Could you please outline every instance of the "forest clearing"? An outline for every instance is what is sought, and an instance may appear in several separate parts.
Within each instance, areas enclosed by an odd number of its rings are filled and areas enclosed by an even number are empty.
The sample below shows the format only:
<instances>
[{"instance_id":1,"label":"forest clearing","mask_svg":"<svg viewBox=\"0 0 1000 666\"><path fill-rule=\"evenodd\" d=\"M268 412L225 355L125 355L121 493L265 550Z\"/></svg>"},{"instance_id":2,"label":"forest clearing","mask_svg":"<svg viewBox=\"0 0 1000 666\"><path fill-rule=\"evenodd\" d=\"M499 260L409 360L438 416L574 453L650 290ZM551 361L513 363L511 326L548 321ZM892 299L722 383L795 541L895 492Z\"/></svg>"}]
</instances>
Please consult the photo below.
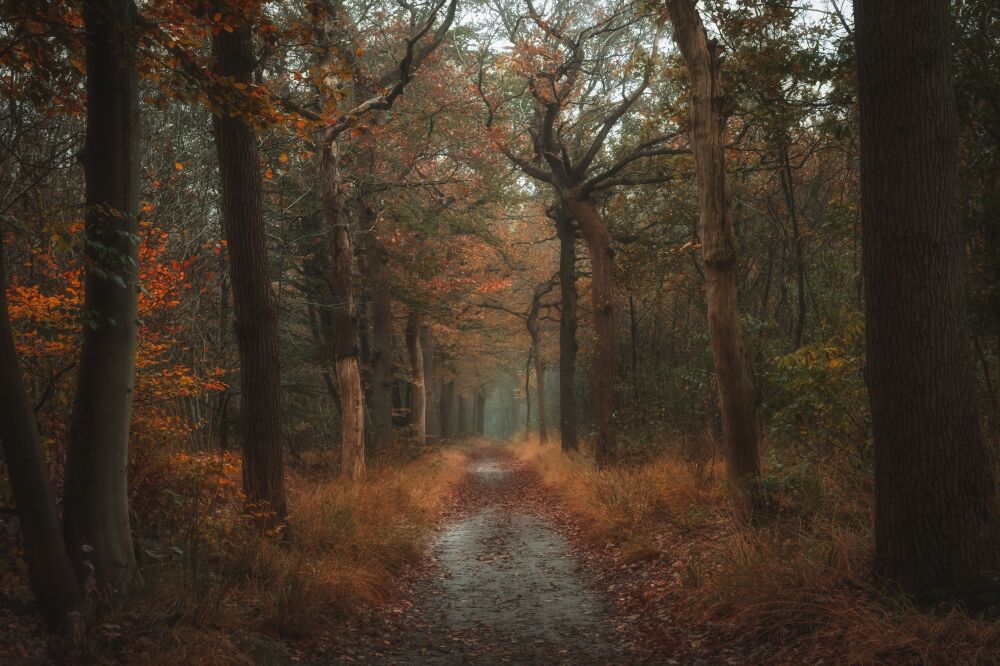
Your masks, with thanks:
<instances>
[{"instance_id":1,"label":"forest clearing","mask_svg":"<svg viewBox=\"0 0 1000 666\"><path fill-rule=\"evenodd\" d=\"M0 664L1000 664L1000 6L987 0L0 0Z\"/></svg>"}]
</instances>

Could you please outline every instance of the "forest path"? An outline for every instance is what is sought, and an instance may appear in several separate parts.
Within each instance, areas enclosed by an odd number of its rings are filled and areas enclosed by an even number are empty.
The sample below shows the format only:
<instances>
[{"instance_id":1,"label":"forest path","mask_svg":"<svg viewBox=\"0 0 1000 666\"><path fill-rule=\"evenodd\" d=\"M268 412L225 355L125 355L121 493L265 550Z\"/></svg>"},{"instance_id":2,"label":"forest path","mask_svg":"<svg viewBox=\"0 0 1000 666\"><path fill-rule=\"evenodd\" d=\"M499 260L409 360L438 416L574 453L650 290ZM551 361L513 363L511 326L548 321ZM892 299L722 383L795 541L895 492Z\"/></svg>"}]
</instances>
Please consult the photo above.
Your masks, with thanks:
<instances>
[{"instance_id":1,"label":"forest path","mask_svg":"<svg viewBox=\"0 0 1000 666\"><path fill-rule=\"evenodd\" d=\"M353 656L356 660L392 664L610 664L626 662L624 648L611 637L613 629L610 603L589 584L588 574L580 568L566 539L556 530L556 525L532 505L539 503L538 481L534 473L497 443L482 443L471 452L466 478L457 490L458 496L452 518L439 532L432 547L432 570L413 585L413 606L400 616L397 631L382 635L379 646L360 647Z\"/></svg>"}]
</instances>

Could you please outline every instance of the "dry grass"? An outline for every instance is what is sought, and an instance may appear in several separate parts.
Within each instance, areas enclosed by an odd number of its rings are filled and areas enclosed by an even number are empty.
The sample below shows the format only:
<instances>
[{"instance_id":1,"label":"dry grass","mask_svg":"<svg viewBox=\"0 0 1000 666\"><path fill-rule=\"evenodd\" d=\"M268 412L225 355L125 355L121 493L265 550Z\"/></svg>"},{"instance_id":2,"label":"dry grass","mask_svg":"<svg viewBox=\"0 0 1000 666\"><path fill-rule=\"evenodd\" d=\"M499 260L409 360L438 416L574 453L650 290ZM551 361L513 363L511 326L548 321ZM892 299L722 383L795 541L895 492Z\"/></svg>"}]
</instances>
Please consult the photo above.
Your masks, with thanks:
<instances>
[{"instance_id":1,"label":"dry grass","mask_svg":"<svg viewBox=\"0 0 1000 666\"><path fill-rule=\"evenodd\" d=\"M692 464L669 455L644 465L598 470L583 457L561 455L557 445L540 447L533 441L517 445L517 456L537 466L545 483L554 489L593 543L620 543L620 556L625 562L643 560L645 550L668 551L663 563L654 564L682 574L669 599L662 599L687 616L680 619L695 626L712 620L716 639L735 647L772 646L770 653L793 662L979 664L1000 664L1000 623L974 618L956 608L922 609L873 585L869 572L872 521L870 494L862 479L821 477L808 468L785 470L764 480L770 513L760 526L746 527L732 517L718 464Z\"/></svg>"},{"instance_id":2,"label":"dry grass","mask_svg":"<svg viewBox=\"0 0 1000 666\"><path fill-rule=\"evenodd\" d=\"M426 452L415 460L383 460L363 483L341 481L331 470L335 465L324 456L312 456L303 467L288 474L289 524L285 535L260 536L242 522L237 501L218 509L224 520L200 521L210 526L180 559L146 571L146 589L121 612L102 619L89 653L80 660L87 662L235 664L271 663L281 651L281 642L316 638L322 629L360 607L382 604L390 597L402 568L418 560L424 544L449 497L453 483L464 473L465 454L458 449Z\"/></svg>"},{"instance_id":3,"label":"dry grass","mask_svg":"<svg viewBox=\"0 0 1000 666\"><path fill-rule=\"evenodd\" d=\"M723 506L720 485L715 481L718 472L713 466L697 468L678 460L665 457L642 465L597 469L588 458L574 455L564 456L556 443L540 447L533 439L514 445L515 456L532 464L538 469L545 484L558 491L563 504L577 517L588 534L595 540L613 540L628 546L640 546L667 524L682 532L695 532L719 520L718 510Z\"/></svg>"}]
</instances>

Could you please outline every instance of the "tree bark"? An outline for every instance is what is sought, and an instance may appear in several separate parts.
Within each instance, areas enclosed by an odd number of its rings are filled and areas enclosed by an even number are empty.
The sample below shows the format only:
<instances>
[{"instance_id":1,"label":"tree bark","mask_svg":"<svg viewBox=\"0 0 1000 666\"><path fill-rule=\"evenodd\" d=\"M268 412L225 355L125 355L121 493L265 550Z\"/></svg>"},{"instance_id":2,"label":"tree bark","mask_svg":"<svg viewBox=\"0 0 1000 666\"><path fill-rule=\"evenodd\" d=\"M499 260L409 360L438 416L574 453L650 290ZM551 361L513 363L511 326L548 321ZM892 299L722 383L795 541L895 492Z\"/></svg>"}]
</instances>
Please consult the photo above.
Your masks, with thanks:
<instances>
[{"instance_id":1,"label":"tree bark","mask_svg":"<svg viewBox=\"0 0 1000 666\"><path fill-rule=\"evenodd\" d=\"M411 408L413 429L419 443L424 443L426 438L426 391L423 355L420 342L420 332L422 325L420 313L411 310L408 317L405 335L411 368L411 375L412 399Z\"/></svg>"},{"instance_id":2,"label":"tree bark","mask_svg":"<svg viewBox=\"0 0 1000 666\"><path fill-rule=\"evenodd\" d=\"M322 142L321 186L326 230L329 245L330 265L329 285L333 304L333 334L337 385L340 398L342 475L353 480L363 479L366 471L364 440L364 402L359 363L358 327L353 282L354 259L350 235L350 221L346 215L340 171L339 149L335 137L325 131Z\"/></svg>"},{"instance_id":3,"label":"tree bark","mask_svg":"<svg viewBox=\"0 0 1000 666\"><path fill-rule=\"evenodd\" d=\"M287 513L284 485L277 320L277 309L268 274L267 242L262 203L262 183L255 128L232 103L224 102L212 120L221 178L223 228L227 243L234 304L234 322L240 362L240 420L243 457L243 487L248 505L256 510L269 512L275 521L283 521ZM250 25L240 24L232 32L222 31L212 39L216 74L246 85L251 84L255 63Z\"/></svg>"},{"instance_id":4,"label":"tree bark","mask_svg":"<svg viewBox=\"0 0 1000 666\"><path fill-rule=\"evenodd\" d=\"M86 143L83 156L86 191L84 269L84 323L75 399L72 411L64 492L64 537L80 584L93 575L100 593L108 598L125 595L137 572L129 518L127 480L130 421L134 387L137 324L138 194L138 129L133 10L129 0L93 0L84 4L87 72L86 95Z\"/></svg>"},{"instance_id":5,"label":"tree bark","mask_svg":"<svg viewBox=\"0 0 1000 666\"><path fill-rule=\"evenodd\" d=\"M868 353L867 382L871 401L875 456L876 513L875 570L917 596L947 590L972 592L1000 568L1000 517L997 513L997 487L980 427L965 299L962 240L958 210L958 118L952 85L949 2L945 0L886 0L856 3L860 113L863 250Z\"/></svg>"},{"instance_id":6,"label":"tree bark","mask_svg":"<svg viewBox=\"0 0 1000 666\"><path fill-rule=\"evenodd\" d=\"M738 490L746 490L748 483L759 476L758 428L756 410L756 395L750 380L743 344L737 298L737 267L735 241L733 237L730 200L726 182L724 133L725 125L718 44L709 40L697 10L695 0L668 0L667 6L674 29L674 38L685 61L691 77L690 124L695 157L700 216L699 225L706 290L709 330L714 361L729 476Z\"/></svg>"},{"instance_id":7,"label":"tree bark","mask_svg":"<svg viewBox=\"0 0 1000 666\"><path fill-rule=\"evenodd\" d=\"M578 451L576 391L575 393L577 343L576 339L578 294L576 288L576 242L572 219L565 211L558 211L556 219L557 234L560 241L559 271L561 307L560 318L560 347L559 370L560 398L560 424L561 446L563 451Z\"/></svg>"},{"instance_id":8,"label":"tree bark","mask_svg":"<svg viewBox=\"0 0 1000 666\"><path fill-rule=\"evenodd\" d=\"M366 472L364 428L364 398L359 361L358 321L354 290L354 257L351 239L351 222L346 210L338 138L341 131L329 125L320 134L317 152L320 156L320 184L329 257L328 281L332 303L332 333L341 421L341 476L356 480L362 479ZM314 3L310 7L321 50L318 57L319 65L324 68L332 67L335 57L335 45L344 27L340 22L343 12Z\"/></svg>"},{"instance_id":9,"label":"tree bark","mask_svg":"<svg viewBox=\"0 0 1000 666\"><path fill-rule=\"evenodd\" d=\"M591 200L571 197L567 201L568 211L579 226L589 249L592 268L591 284L593 317L596 342L591 372L593 412L595 425L595 457L598 464L602 466L615 458L615 443L611 427L613 404L614 356L615 339L613 297L613 275L611 237L606 223Z\"/></svg>"},{"instance_id":10,"label":"tree bark","mask_svg":"<svg viewBox=\"0 0 1000 666\"><path fill-rule=\"evenodd\" d=\"M49 629L58 630L67 624L69 614L78 608L82 599L81 591L65 544L50 478L31 402L25 390L10 323L7 295L7 273L2 231L0 228L0 377L5 378L0 384L0 439L12 489L22 536L25 560L33 593Z\"/></svg>"}]
</instances>

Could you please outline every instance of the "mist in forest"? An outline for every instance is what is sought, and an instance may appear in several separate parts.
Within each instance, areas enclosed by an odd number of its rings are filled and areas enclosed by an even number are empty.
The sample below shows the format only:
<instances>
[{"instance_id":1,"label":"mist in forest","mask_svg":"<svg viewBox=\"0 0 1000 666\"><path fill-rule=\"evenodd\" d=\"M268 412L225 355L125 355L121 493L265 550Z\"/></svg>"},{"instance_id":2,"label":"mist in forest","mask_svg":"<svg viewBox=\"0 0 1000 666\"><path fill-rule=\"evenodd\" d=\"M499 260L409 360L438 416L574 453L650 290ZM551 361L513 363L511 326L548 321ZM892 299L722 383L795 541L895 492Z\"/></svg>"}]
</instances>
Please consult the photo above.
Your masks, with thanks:
<instances>
[{"instance_id":1,"label":"mist in forest","mask_svg":"<svg viewBox=\"0 0 1000 666\"><path fill-rule=\"evenodd\" d=\"M631 664L996 663L1000 648L1000 9L991 0L489 0L161 0L4 0L0 12L0 664Z\"/></svg>"}]
</instances>

